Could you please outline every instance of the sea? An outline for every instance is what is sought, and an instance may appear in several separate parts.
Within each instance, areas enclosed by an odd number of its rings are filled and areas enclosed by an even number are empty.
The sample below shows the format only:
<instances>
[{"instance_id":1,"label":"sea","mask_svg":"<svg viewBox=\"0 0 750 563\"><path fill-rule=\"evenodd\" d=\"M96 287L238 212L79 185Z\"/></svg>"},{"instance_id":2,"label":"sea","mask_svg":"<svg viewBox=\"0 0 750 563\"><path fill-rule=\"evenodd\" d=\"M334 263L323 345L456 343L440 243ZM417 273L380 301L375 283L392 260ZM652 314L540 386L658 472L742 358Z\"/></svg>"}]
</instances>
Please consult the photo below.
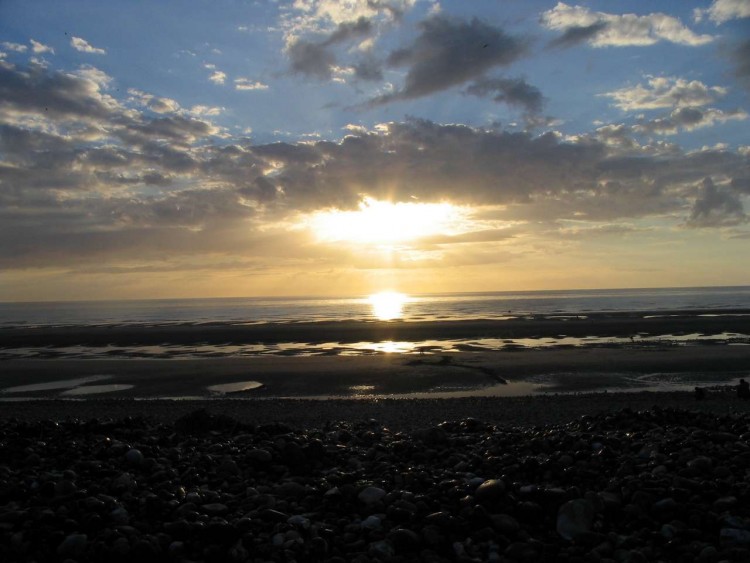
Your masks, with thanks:
<instances>
[{"instance_id":1,"label":"sea","mask_svg":"<svg viewBox=\"0 0 750 563\"><path fill-rule=\"evenodd\" d=\"M218 323L273 323L360 320L397 320L402 322L513 318L528 315L581 315L606 312L699 312L750 309L750 286L706 287L528 291L407 295L390 293L373 296L332 298L308 297L254 297L89 301L0 303L0 327L151 325Z\"/></svg>"},{"instance_id":2,"label":"sea","mask_svg":"<svg viewBox=\"0 0 750 563\"><path fill-rule=\"evenodd\" d=\"M89 376L60 381L55 372L58 360L171 360L238 358L265 356L328 356L403 355L403 366L450 365L468 372L491 369L470 363L476 358L454 353L580 348L625 348L634 351L671 349L675 346L711 346L737 358L750 344L750 286L502 292L407 295L391 292L359 297L229 298L16 303L0 303L0 368L16 365L4 363L10 360L31 360L36 369L46 370L45 381L31 379L0 391L0 401L23 400L62 389L61 398L120 392L150 394L144 382L120 381L113 373L85 372ZM600 374L569 372L562 371L504 384L493 383L492 389L440 390L453 397L456 393L498 393L502 395L580 390L584 384L596 389L640 390L690 390L699 385L731 384L748 373L725 370L700 372L609 373L617 366L603 366ZM564 333L487 335L480 334L450 339L435 339L441 322L471 320L509 321L521 324L549 320ZM410 341L375 340L358 342L330 335L342 333L335 328L377 322L420 323L412 333L433 339ZM665 317L664 323L655 323L671 333L596 334L596 322L580 324L581 320L617 317ZM280 335L317 333L310 341L234 339L222 326L267 325L239 328L233 334L247 332ZM207 387L209 393L251 392L264 384L254 380L221 382ZM371 384L353 382L347 394L368 396L379 393ZM564 326L591 326L594 334L565 332ZM218 328L227 340L203 339L206 334ZM165 341L143 341L142 334L164 335ZM187 333L198 336L192 341L168 336ZM107 337L93 342L80 334L99 334ZM132 369L134 362L125 362L118 369ZM699 333L708 324L719 329ZM356 333L384 335L392 331ZM687 324L698 329L691 331L681 329ZM300 327L278 326L306 322ZM23 334L37 335L23 341ZM130 336L108 339L113 334Z\"/></svg>"}]
</instances>

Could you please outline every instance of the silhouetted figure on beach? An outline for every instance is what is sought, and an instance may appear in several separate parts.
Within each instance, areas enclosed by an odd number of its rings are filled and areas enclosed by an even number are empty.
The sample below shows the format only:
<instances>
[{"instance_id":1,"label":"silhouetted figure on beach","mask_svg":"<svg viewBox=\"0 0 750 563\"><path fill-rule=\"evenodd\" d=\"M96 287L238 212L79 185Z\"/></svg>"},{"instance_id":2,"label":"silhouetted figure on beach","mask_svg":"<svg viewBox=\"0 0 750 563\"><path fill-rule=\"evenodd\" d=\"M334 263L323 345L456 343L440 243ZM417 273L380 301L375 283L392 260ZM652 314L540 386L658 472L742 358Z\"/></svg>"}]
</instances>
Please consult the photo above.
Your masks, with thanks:
<instances>
[{"instance_id":1,"label":"silhouetted figure on beach","mask_svg":"<svg viewBox=\"0 0 750 563\"><path fill-rule=\"evenodd\" d=\"M705 388L697 387L696 385L695 390L695 399L698 400L703 400L707 398L707 391Z\"/></svg>"},{"instance_id":2,"label":"silhouetted figure on beach","mask_svg":"<svg viewBox=\"0 0 750 563\"><path fill-rule=\"evenodd\" d=\"M737 387L737 394L740 399L746 400L750 399L750 384L746 381L744 379L740 379L739 384Z\"/></svg>"}]
</instances>

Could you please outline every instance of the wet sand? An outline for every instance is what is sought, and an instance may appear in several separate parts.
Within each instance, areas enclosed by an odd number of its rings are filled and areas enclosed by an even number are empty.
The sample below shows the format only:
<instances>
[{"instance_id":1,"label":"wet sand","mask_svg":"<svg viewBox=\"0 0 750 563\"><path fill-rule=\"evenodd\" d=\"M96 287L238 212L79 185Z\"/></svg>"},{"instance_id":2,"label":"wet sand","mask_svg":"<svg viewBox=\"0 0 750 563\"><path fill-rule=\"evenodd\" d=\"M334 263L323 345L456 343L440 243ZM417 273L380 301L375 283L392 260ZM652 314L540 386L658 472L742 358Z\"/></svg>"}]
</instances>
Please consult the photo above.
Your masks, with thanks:
<instances>
[{"instance_id":1,"label":"wet sand","mask_svg":"<svg viewBox=\"0 0 750 563\"><path fill-rule=\"evenodd\" d=\"M104 359L100 360L11 360L0 363L0 399L37 398L56 398L67 389L78 388L76 396L85 397L85 388L92 383L121 386L106 396L123 399L146 398L207 398L221 396L207 387L255 381L254 388L223 395L238 398L270 398L391 397L512 396L556 392L583 392L611 390L687 390L696 385L729 385L750 374L750 346L690 346L548 349L458 353L439 355L382 354L373 356L259 357L181 360ZM50 389L38 388L48 383Z\"/></svg>"}]
</instances>

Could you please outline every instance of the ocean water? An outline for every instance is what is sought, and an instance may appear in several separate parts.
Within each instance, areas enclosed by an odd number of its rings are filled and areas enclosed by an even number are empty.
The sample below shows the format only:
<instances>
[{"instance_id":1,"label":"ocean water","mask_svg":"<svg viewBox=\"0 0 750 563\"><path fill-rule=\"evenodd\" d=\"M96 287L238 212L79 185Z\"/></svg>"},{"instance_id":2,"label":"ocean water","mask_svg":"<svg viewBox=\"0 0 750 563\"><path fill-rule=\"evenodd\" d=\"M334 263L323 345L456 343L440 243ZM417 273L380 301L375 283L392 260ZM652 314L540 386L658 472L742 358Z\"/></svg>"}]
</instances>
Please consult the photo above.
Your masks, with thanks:
<instances>
[{"instance_id":1,"label":"ocean water","mask_svg":"<svg viewBox=\"0 0 750 563\"><path fill-rule=\"evenodd\" d=\"M388 317L383 317L376 304L366 296L358 298L231 298L16 303L0 303L0 327L120 325L133 324L263 323L392 319L406 322L481 319L499 319L529 315L582 315L605 312L641 312L655 314L668 314L672 311L694 311L702 314L739 309L750 309L750 286L724 287L588 290L470 293L410 295L388 307Z\"/></svg>"}]
</instances>

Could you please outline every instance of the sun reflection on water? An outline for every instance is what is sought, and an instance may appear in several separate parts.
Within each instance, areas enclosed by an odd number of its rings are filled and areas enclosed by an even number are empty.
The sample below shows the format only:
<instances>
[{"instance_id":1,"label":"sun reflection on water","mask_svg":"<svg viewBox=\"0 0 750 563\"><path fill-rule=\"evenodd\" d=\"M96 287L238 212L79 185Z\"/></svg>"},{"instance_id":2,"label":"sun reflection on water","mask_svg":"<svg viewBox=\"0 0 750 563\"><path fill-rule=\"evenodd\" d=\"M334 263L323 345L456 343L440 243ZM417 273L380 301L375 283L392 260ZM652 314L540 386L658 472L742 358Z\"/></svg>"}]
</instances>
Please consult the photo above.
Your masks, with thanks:
<instances>
[{"instance_id":1,"label":"sun reflection on water","mask_svg":"<svg viewBox=\"0 0 750 563\"><path fill-rule=\"evenodd\" d=\"M368 301L372 307L373 315L379 320L391 320L403 317L403 312L404 306L409 300L408 296L401 293L390 291L386 291L370 295Z\"/></svg>"}]
</instances>

